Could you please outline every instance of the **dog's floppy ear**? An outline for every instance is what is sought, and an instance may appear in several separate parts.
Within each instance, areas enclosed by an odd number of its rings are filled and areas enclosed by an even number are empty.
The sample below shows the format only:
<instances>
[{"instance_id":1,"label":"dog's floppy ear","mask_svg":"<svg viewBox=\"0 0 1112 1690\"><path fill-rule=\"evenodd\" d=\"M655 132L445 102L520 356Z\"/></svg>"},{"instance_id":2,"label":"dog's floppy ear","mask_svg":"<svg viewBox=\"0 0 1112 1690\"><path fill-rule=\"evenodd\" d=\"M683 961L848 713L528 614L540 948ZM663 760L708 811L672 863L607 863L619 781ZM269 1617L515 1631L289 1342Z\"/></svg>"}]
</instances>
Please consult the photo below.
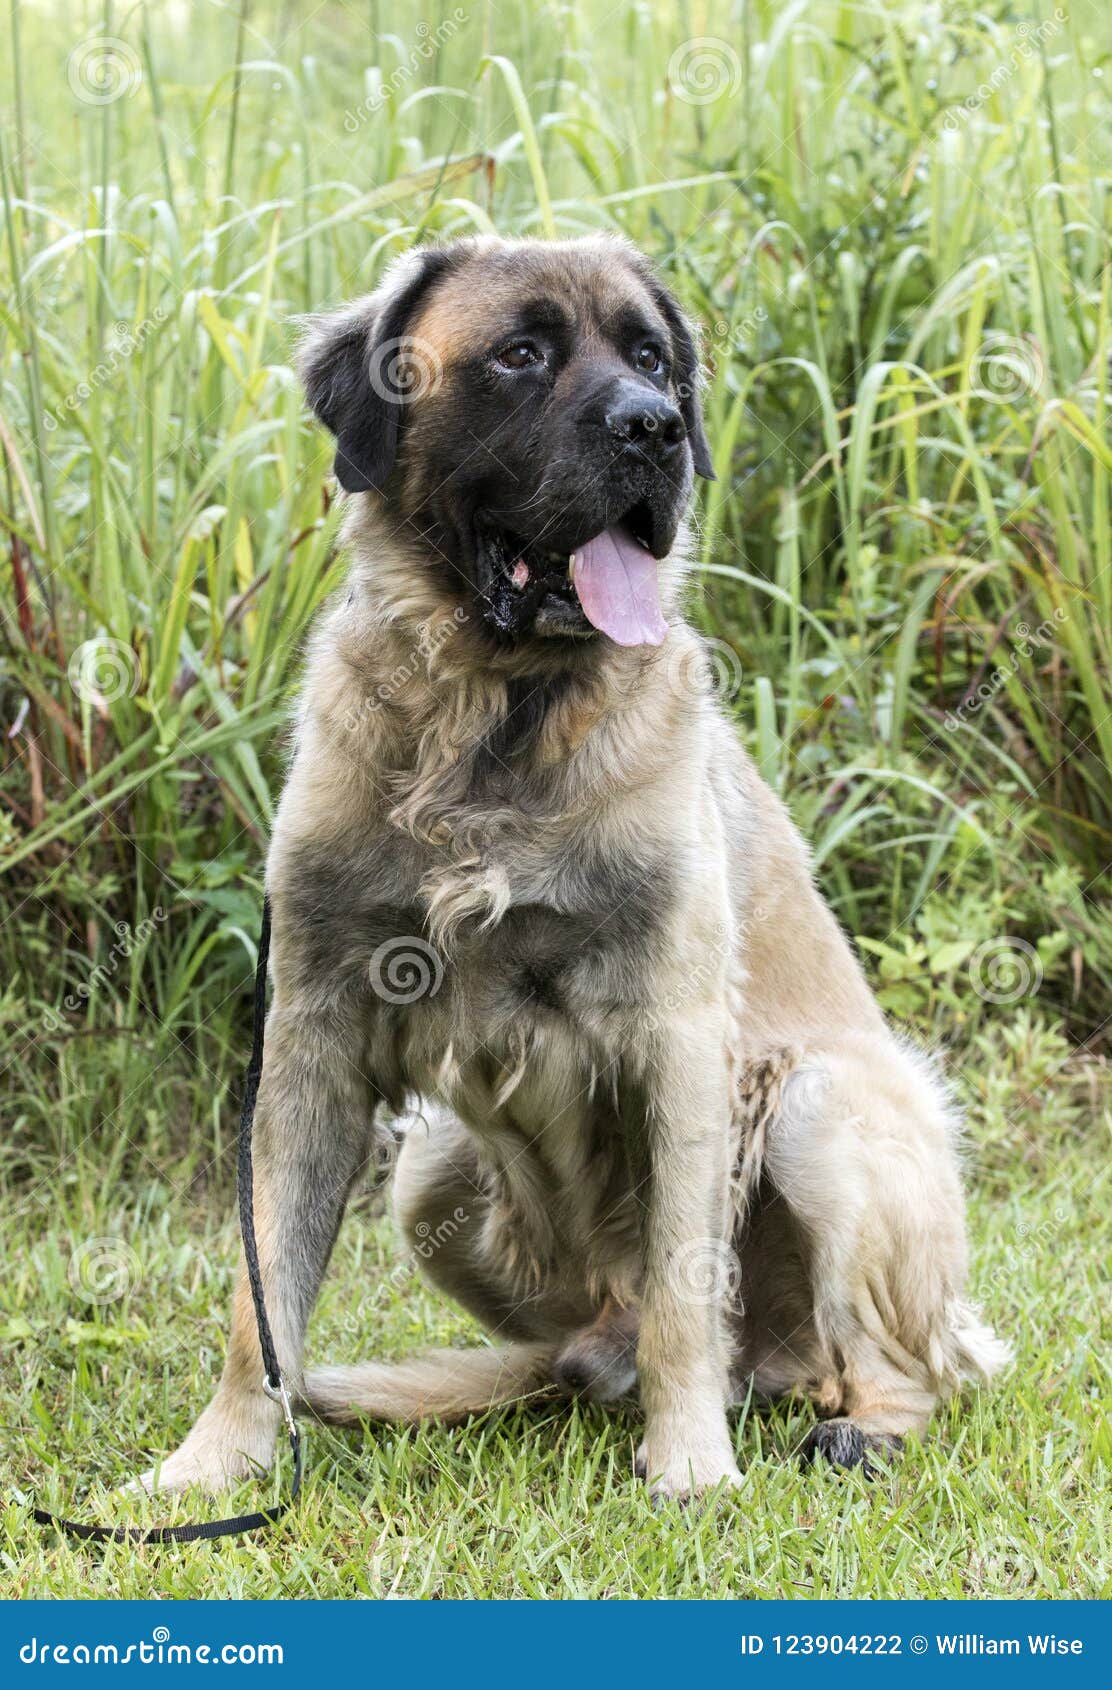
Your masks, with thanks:
<instances>
[{"instance_id":1,"label":"dog's floppy ear","mask_svg":"<svg viewBox=\"0 0 1112 1690\"><path fill-rule=\"evenodd\" d=\"M453 263L450 252L441 248L425 248L408 255L394 266L377 292L313 324L301 346L298 365L310 407L336 438L335 474L347 492L382 491L395 464L403 407L437 376L433 351L407 339L407 327L431 286Z\"/></svg>"},{"instance_id":2,"label":"dog's floppy ear","mask_svg":"<svg viewBox=\"0 0 1112 1690\"><path fill-rule=\"evenodd\" d=\"M650 279L650 289L655 303L667 321L673 342L674 362L673 378L677 399L686 429L696 474L708 480L716 480L703 421L699 390L700 370L698 354L693 334L686 318L669 290L654 276Z\"/></svg>"}]
</instances>

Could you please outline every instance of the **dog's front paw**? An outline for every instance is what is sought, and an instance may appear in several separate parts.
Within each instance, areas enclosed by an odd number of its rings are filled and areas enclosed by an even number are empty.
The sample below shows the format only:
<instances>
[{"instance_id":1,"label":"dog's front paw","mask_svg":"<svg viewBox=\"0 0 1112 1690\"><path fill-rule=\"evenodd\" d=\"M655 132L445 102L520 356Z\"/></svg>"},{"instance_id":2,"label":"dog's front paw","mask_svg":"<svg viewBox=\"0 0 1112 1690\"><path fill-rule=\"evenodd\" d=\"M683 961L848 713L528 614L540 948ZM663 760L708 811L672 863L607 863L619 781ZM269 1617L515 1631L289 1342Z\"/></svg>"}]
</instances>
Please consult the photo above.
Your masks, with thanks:
<instances>
[{"instance_id":1,"label":"dog's front paw","mask_svg":"<svg viewBox=\"0 0 1112 1690\"><path fill-rule=\"evenodd\" d=\"M270 1416L230 1418L209 1405L181 1446L154 1468L132 1479L123 1489L123 1495L176 1494L194 1487L212 1496L231 1488L246 1478L264 1475L273 1464L276 1441L275 1429Z\"/></svg>"},{"instance_id":2,"label":"dog's front paw","mask_svg":"<svg viewBox=\"0 0 1112 1690\"><path fill-rule=\"evenodd\" d=\"M653 1501L684 1500L717 1487L734 1488L742 1482L728 1435L715 1433L703 1439L693 1438L690 1434L669 1440L647 1433L637 1453L635 1471L638 1477L647 1481Z\"/></svg>"}]
</instances>

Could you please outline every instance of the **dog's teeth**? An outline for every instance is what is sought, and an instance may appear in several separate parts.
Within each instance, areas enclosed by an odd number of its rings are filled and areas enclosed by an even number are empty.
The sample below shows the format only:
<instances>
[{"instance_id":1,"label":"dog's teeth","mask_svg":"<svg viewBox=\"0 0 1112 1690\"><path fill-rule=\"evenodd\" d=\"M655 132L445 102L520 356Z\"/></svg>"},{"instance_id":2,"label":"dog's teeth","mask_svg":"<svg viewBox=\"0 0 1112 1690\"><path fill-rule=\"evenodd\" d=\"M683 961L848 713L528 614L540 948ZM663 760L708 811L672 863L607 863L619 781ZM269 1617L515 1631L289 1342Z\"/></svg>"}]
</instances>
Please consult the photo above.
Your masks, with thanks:
<instances>
[{"instance_id":1,"label":"dog's teeth","mask_svg":"<svg viewBox=\"0 0 1112 1690\"><path fill-rule=\"evenodd\" d=\"M570 580L574 580L576 561L576 554L572 553L569 557L568 562L568 576Z\"/></svg>"}]
</instances>

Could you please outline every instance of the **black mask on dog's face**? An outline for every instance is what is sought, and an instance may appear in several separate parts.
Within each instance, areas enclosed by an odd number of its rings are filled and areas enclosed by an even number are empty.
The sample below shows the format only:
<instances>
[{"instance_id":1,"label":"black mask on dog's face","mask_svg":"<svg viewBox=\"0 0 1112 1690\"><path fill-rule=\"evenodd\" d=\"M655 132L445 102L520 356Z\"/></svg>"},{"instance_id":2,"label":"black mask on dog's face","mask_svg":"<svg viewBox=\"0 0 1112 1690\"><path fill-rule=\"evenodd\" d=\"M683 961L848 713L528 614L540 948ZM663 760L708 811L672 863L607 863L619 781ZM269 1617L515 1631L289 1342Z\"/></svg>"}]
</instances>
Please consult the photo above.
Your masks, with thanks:
<instances>
[{"instance_id":1,"label":"black mask on dog's face","mask_svg":"<svg viewBox=\"0 0 1112 1690\"><path fill-rule=\"evenodd\" d=\"M675 302L639 257L617 242L504 245L468 241L411 255L378 294L323 324L311 337L301 360L309 402L337 439L336 474L345 490L377 496L429 542L433 566L475 598L489 626L505 638L603 633L621 644L659 643L666 630L659 601L656 562L669 555L695 474L714 475L697 399L698 369L693 338Z\"/></svg>"}]
</instances>

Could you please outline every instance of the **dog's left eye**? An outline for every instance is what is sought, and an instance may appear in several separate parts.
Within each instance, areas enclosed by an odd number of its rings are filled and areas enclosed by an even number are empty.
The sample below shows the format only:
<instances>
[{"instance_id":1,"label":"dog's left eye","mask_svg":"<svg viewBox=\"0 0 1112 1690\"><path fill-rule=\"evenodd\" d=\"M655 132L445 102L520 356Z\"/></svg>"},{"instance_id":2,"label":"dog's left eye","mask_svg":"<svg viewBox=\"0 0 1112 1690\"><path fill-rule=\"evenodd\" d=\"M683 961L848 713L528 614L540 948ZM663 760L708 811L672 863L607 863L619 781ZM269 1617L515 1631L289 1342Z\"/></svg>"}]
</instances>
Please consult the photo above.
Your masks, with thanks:
<instances>
[{"instance_id":1,"label":"dog's left eye","mask_svg":"<svg viewBox=\"0 0 1112 1690\"><path fill-rule=\"evenodd\" d=\"M634 356L634 362L637 368L648 373L657 374L661 372L664 366L663 358L659 348L650 342L639 347Z\"/></svg>"},{"instance_id":2,"label":"dog's left eye","mask_svg":"<svg viewBox=\"0 0 1112 1690\"><path fill-rule=\"evenodd\" d=\"M538 347L531 342L523 340L509 344L496 353L496 361L504 368L511 370L519 370L543 362L543 356Z\"/></svg>"}]
</instances>

